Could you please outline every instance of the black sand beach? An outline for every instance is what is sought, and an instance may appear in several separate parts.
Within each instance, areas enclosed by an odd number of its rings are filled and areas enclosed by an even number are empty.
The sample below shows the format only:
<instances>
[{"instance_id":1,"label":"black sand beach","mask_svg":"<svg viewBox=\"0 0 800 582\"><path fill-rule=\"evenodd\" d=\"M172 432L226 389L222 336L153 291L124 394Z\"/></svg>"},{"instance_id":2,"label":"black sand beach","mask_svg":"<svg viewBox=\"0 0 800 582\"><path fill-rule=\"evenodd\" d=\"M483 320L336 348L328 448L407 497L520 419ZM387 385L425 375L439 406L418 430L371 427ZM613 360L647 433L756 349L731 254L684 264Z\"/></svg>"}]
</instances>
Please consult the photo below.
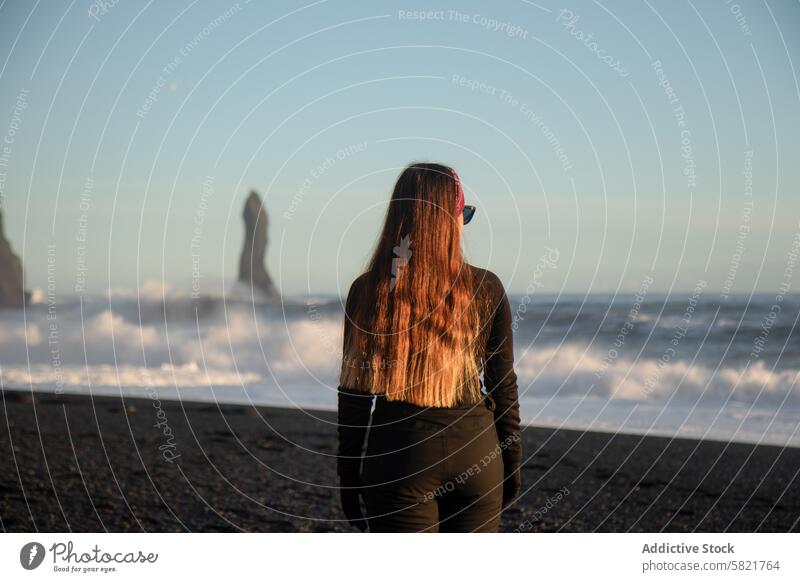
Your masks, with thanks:
<instances>
[{"instance_id":1,"label":"black sand beach","mask_svg":"<svg viewBox=\"0 0 800 582\"><path fill-rule=\"evenodd\" d=\"M0 425L0 516L3 532L59 531L168 532L175 531L355 531L345 523L339 506L335 470L336 424L333 412L131 399L35 394L3 390ZM555 531L782 532L797 531L800 517L800 449L537 428L524 429L526 461L522 474L524 496L503 514L502 531Z\"/></svg>"}]
</instances>

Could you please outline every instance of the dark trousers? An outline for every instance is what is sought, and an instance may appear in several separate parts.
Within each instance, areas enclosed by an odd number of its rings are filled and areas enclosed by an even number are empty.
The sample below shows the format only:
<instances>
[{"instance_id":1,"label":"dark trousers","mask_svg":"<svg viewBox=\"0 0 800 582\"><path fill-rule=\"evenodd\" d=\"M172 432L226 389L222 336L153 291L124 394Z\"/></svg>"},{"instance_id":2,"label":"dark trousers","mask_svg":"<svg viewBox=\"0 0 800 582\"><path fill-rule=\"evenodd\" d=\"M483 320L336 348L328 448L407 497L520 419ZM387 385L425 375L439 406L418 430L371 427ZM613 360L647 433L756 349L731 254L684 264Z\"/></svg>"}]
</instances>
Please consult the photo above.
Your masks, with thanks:
<instances>
[{"instance_id":1,"label":"dark trousers","mask_svg":"<svg viewBox=\"0 0 800 582\"><path fill-rule=\"evenodd\" d=\"M485 404L464 408L427 408L396 401L388 401L378 396L369 433L362 478L369 531L374 532L495 532L499 529L502 500L503 462L491 409Z\"/></svg>"}]
</instances>

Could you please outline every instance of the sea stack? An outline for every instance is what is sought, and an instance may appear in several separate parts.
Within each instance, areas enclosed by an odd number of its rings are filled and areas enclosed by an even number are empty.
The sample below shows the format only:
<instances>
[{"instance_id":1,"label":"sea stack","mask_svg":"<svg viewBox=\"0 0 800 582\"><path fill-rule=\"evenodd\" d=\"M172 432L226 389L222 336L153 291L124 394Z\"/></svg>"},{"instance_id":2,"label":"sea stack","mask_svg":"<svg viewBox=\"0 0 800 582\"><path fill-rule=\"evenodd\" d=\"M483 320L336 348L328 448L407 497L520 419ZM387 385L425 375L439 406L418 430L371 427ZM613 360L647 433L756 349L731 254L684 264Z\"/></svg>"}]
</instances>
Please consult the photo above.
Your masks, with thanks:
<instances>
[{"instance_id":1,"label":"sea stack","mask_svg":"<svg viewBox=\"0 0 800 582\"><path fill-rule=\"evenodd\" d=\"M243 216L245 227L245 235L243 248L240 261L239 280L261 291L266 297L277 299L280 295L267 271L265 263L265 257L268 240L267 236L268 220L267 214L260 197L255 191L251 191L244 206Z\"/></svg>"},{"instance_id":2,"label":"sea stack","mask_svg":"<svg viewBox=\"0 0 800 582\"><path fill-rule=\"evenodd\" d=\"M13 251L9 241L5 239L2 211L0 211L0 308L19 308L24 307L25 303L29 296L24 290L23 271L21 260Z\"/></svg>"}]
</instances>

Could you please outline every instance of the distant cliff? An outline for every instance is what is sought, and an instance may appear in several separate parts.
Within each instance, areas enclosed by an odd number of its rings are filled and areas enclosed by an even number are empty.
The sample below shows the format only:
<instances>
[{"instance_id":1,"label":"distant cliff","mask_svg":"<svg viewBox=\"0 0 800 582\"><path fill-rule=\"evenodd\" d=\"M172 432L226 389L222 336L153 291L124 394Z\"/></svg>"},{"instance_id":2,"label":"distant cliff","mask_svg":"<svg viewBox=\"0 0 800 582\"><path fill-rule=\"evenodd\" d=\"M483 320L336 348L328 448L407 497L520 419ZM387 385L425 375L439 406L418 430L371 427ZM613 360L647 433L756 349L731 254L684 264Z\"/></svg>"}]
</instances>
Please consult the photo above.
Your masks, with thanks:
<instances>
[{"instance_id":1,"label":"distant cliff","mask_svg":"<svg viewBox=\"0 0 800 582\"><path fill-rule=\"evenodd\" d=\"M0 211L0 308L18 308L23 307L29 298L29 294L24 291L23 270L21 261L11 248L10 242L6 240L4 232L2 211Z\"/></svg>"},{"instance_id":2,"label":"distant cliff","mask_svg":"<svg viewBox=\"0 0 800 582\"><path fill-rule=\"evenodd\" d=\"M243 216L245 227L245 234L243 248L240 260L239 277L240 281L260 290L269 298L279 298L280 294L272 281L265 264L265 257L268 240L267 234L268 222L267 214L260 197L255 191L251 191L244 207Z\"/></svg>"}]
</instances>

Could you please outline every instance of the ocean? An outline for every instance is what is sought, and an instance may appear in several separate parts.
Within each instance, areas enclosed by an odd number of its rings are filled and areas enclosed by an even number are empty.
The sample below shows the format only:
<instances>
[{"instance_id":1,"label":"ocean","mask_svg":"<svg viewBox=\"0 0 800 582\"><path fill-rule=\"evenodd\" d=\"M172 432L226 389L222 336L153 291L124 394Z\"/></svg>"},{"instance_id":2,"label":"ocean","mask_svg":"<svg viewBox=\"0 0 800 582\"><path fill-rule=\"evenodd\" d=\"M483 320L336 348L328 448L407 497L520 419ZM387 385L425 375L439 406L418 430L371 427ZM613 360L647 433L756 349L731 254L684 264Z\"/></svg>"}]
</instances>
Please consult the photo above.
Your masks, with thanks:
<instances>
[{"instance_id":1,"label":"ocean","mask_svg":"<svg viewBox=\"0 0 800 582\"><path fill-rule=\"evenodd\" d=\"M800 335L797 330L800 296L783 294L723 297L699 288L671 294L508 295L515 326L514 346L523 421L540 426L792 446L800 446ZM343 322L342 299L330 296L290 298L282 304L257 303L242 289L225 296L193 298L150 286L133 292L116 290L104 296L41 296L26 310L0 311L0 382L1 388L47 392L129 396L294 407L309 411L335 408Z\"/></svg>"}]
</instances>

